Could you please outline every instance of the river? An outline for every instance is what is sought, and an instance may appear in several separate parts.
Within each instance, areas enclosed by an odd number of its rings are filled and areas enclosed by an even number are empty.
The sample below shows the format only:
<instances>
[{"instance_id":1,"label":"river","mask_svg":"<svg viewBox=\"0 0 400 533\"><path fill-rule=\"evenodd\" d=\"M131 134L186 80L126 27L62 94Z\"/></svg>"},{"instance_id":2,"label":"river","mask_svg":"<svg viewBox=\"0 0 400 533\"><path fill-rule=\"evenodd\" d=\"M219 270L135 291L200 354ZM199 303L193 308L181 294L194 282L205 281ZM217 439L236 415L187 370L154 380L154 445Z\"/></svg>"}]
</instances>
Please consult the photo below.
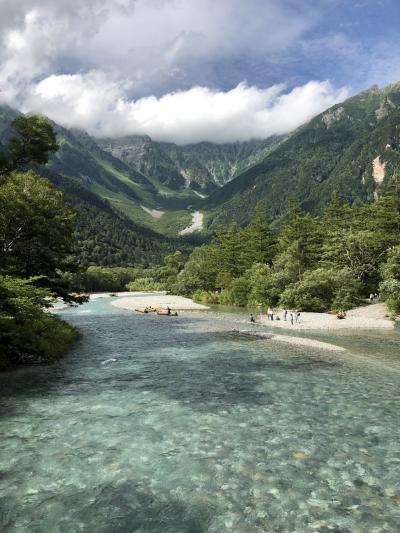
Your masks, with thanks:
<instances>
[{"instance_id":1,"label":"river","mask_svg":"<svg viewBox=\"0 0 400 533\"><path fill-rule=\"evenodd\" d=\"M62 316L81 329L83 337L65 359L47 367L31 367L0 375L0 531L10 533L89 532L93 533L308 532L399 532L400 519L400 332L328 334L317 338L342 345L350 350L342 355L236 335L230 331L240 318L240 314L190 313L175 318L135 314L111 307L109 298L95 300L76 309L64 311Z\"/></svg>"}]
</instances>

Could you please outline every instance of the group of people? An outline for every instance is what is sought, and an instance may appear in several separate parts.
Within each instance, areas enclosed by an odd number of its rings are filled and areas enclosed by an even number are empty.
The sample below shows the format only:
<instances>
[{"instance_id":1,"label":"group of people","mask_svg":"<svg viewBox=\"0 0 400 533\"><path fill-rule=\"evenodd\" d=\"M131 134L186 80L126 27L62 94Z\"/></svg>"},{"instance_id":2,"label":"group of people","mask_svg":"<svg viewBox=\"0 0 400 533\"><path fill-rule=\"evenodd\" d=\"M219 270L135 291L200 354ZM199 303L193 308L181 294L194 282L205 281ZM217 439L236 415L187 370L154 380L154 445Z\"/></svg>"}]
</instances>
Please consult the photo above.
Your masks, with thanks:
<instances>
[{"instance_id":1,"label":"group of people","mask_svg":"<svg viewBox=\"0 0 400 533\"><path fill-rule=\"evenodd\" d=\"M300 319L301 315L300 311L297 310L293 311L289 311L285 309L284 312L284 320L287 321L288 314L289 314L291 325L292 325L295 323L300 323Z\"/></svg>"},{"instance_id":2,"label":"group of people","mask_svg":"<svg viewBox=\"0 0 400 533\"><path fill-rule=\"evenodd\" d=\"M300 323L300 321L301 313L297 310L293 311L289 311L285 308L283 315L283 320L286 321L288 320L288 316L292 326L295 323ZM274 313L273 309L269 308L268 307L267 314L267 320L271 321L276 320L281 320L280 316ZM250 316L250 322L254 323L257 321L252 313Z\"/></svg>"},{"instance_id":3,"label":"group of people","mask_svg":"<svg viewBox=\"0 0 400 533\"><path fill-rule=\"evenodd\" d=\"M376 293L370 293L369 297L369 301L370 303L374 303L374 301L378 300L378 294Z\"/></svg>"}]
</instances>

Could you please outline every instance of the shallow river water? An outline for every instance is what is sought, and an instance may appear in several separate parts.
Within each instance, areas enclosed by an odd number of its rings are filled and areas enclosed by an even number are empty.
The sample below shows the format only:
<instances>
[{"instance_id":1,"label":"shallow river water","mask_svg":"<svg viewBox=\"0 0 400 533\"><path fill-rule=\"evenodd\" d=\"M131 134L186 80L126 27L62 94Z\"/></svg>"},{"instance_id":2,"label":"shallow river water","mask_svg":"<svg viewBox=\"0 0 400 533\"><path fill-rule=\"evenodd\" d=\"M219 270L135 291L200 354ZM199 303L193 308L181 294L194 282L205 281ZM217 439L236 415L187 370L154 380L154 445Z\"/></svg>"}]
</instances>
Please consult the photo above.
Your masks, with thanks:
<instances>
[{"instance_id":1,"label":"shallow river water","mask_svg":"<svg viewBox=\"0 0 400 533\"><path fill-rule=\"evenodd\" d=\"M240 319L238 314L190 313L174 318L135 314L111 307L109 299L98 299L74 310L63 311L63 317L82 329L83 337L66 359L47 367L26 368L13 373L0 375L0 531L5 533L58 532L128 533L133 532L175 533L226 532L400 532L400 336L398 332L321 335L313 337L346 346L350 351L340 354L246 337L230 332Z\"/></svg>"}]
</instances>

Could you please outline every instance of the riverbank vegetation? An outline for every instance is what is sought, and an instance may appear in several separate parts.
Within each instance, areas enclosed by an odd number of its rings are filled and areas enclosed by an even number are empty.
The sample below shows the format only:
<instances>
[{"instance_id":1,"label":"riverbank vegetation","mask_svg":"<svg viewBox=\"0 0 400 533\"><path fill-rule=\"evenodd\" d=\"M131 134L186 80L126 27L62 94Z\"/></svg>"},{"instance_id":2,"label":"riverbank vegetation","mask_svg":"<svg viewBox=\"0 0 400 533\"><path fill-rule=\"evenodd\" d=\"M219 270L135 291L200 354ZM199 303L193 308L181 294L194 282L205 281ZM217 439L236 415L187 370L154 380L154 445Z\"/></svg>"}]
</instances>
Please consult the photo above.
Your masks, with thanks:
<instances>
[{"instance_id":1,"label":"riverbank vegetation","mask_svg":"<svg viewBox=\"0 0 400 533\"><path fill-rule=\"evenodd\" d=\"M177 278L175 289L180 293L193 294L194 298L202 302L219 303L242 306L251 305L291 308L306 311L344 311L358 305L372 293L380 292L392 315L399 314L400 307L400 176L395 176L378 198L371 204L350 206L335 193L319 217L303 211L295 200L290 201L287 215L276 232L260 204L253 220L245 229L233 225L228 228L220 228L210 244L195 249Z\"/></svg>"},{"instance_id":2,"label":"riverbank vegetation","mask_svg":"<svg viewBox=\"0 0 400 533\"><path fill-rule=\"evenodd\" d=\"M362 205L349 205L335 193L319 217L306 213L294 199L290 201L286 218L278 223L272 223L262 205L258 205L254 218L248 226L241 228L236 225L219 228L210 243L194 249L188 258L178 251L167 256L161 266L122 268L108 268L90 267L85 272L71 276L70 285L88 291L116 291L120 290L143 291L161 290L192 297L199 302L240 306L282 307L308 311L345 311L364 302L370 293L379 293L388 306L389 313L394 316L400 313L400 176L395 176L373 203Z\"/></svg>"},{"instance_id":3,"label":"riverbank vegetation","mask_svg":"<svg viewBox=\"0 0 400 533\"><path fill-rule=\"evenodd\" d=\"M52 186L48 180L37 175L32 169L35 165L47 163L48 154L58 149L54 132L48 121L38 116L25 117L19 116L12 123L13 132L8 141L0 150L0 370L25 362L41 362L53 360L66 352L79 334L75 329L46 311L56 297L61 298L66 302L80 302L82 298L72 296L68 291L61 271L76 269L78 265L74 259L74 242L73 235L76 212L64 202L63 195Z\"/></svg>"}]
</instances>

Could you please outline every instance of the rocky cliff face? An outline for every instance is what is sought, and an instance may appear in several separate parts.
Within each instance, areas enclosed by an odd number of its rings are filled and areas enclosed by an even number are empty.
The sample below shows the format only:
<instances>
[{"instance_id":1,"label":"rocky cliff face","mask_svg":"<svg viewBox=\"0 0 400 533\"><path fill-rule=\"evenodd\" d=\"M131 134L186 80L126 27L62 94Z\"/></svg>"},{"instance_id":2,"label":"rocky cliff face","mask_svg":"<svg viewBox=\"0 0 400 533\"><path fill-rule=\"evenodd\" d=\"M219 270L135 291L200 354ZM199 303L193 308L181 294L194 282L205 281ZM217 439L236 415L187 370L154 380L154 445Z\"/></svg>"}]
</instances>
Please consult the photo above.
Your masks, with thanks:
<instances>
[{"instance_id":1,"label":"rocky cliff face","mask_svg":"<svg viewBox=\"0 0 400 533\"><path fill-rule=\"evenodd\" d=\"M266 140L242 142L218 145L206 142L181 146L171 143L161 143L153 141L147 136L129 136L118 139L102 139L97 141L100 147L133 168L142 173L150 180L169 187L175 190L188 187L203 193L208 194L231 180L242 171L261 160L277 143L280 139L274 137Z\"/></svg>"}]
</instances>

